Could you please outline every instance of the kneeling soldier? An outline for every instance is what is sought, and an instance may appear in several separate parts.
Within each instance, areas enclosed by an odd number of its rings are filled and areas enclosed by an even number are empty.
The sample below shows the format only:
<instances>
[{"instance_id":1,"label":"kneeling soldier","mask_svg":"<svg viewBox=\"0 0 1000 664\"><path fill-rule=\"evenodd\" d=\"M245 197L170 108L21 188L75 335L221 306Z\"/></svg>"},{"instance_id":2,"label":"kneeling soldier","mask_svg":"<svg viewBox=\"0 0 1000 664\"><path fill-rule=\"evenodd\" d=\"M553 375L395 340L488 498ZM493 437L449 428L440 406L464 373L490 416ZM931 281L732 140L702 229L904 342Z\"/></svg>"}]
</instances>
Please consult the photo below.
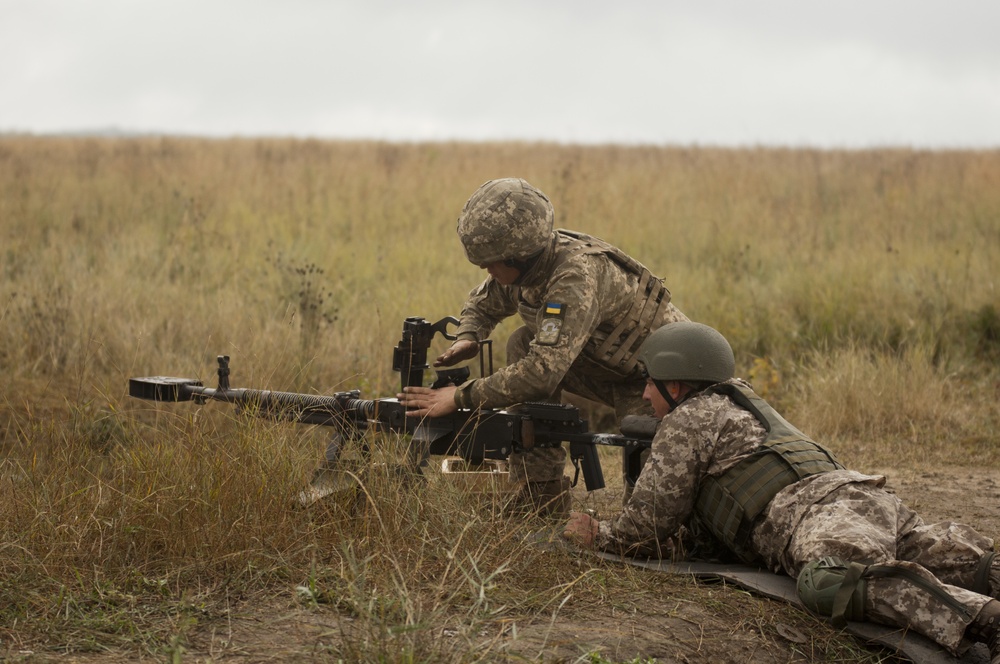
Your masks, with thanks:
<instances>
[{"instance_id":1,"label":"kneeling soldier","mask_svg":"<svg viewBox=\"0 0 1000 664\"><path fill-rule=\"evenodd\" d=\"M457 232L469 261L485 270L489 276L472 291L464 305L455 343L435 360L434 366L451 366L476 356L480 346L505 319L517 315L523 324L510 335L506 348L507 365L492 375L467 382L460 387L431 388L407 387L399 400L412 408L409 417L440 417L461 408L503 408L530 401L559 402L563 391L613 407L619 421L628 414L648 414L643 398L644 380L636 368L636 353L652 329L688 318L673 305L668 288L643 265L612 244L584 233L554 228L554 208L545 194L521 178L502 178L484 183L467 201L457 221ZM521 500L533 509L565 518L569 507L569 479L564 477L565 453L561 446L510 454L510 478L518 488Z\"/></svg>"}]
</instances>

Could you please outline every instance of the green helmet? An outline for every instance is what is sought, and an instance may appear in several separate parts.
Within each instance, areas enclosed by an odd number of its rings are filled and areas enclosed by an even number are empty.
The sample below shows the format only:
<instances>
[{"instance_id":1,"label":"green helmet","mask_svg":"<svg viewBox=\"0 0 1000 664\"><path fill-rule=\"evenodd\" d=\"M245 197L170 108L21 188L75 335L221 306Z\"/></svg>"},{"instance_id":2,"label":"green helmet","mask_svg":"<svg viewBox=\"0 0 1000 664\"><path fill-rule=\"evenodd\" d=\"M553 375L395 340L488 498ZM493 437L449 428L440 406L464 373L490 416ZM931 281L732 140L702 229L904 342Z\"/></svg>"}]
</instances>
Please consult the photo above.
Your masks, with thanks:
<instances>
[{"instance_id":1,"label":"green helmet","mask_svg":"<svg viewBox=\"0 0 1000 664\"><path fill-rule=\"evenodd\" d=\"M505 178L487 181L468 199L458 219L457 230L469 261L480 266L504 260L523 260L536 254L544 248L553 235L554 211L549 199L539 190L521 178Z\"/></svg>"},{"instance_id":2,"label":"green helmet","mask_svg":"<svg viewBox=\"0 0 1000 664\"><path fill-rule=\"evenodd\" d=\"M639 350L639 359L649 377L659 381L722 382L734 377L735 363L732 347L720 332L706 325L687 321L681 321L664 325L649 335Z\"/></svg>"}]
</instances>

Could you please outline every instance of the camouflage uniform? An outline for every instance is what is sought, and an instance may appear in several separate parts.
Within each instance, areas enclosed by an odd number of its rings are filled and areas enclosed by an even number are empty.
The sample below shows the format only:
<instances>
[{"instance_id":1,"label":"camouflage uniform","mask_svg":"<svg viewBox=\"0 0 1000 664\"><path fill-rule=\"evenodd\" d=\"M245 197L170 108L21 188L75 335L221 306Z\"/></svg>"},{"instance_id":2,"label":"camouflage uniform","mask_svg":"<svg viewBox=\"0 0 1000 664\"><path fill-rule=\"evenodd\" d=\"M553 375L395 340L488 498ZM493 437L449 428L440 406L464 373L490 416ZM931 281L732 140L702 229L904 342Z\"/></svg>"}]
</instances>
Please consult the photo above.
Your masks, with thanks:
<instances>
[{"instance_id":1,"label":"camouflage uniform","mask_svg":"<svg viewBox=\"0 0 1000 664\"><path fill-rule=\"evenodd\" d=\"M525 324L511 335L507 348L507 365L490 376L471 381L457 389L455 400L460 408L500 408L528 401L557 401L562 390L612 406L620 420L625 414L650 412L642 398L645 382L635 365L635 353L651 329L686 318L670 301L670 292L640 264L612 246L591 236L560 230L531 267L514 286L501 285L490 276L472 291L462 310L458 339L486 340L499 322L517 313ZM565 459L562 448L554 448L510 456L512 481L546 482L562 478Z\"/></svg>"},{"instance_id":2,"label":"camouflage uniform","mask_svg":"<svg viewBox=\"0 0 1000 664\"><path fill-rule=\"evenodd\" d=\"M988 601L1000 593L1000 574L990 562L993 541L969 527L955 523L928 524L883 487L885 478L840 469L807 477L784 488L771 501L751 532L749 547L759 563L778 573L797 577L805 565L827 555L865 564L878 563L883 573L868 579L864 604L864 619L915 630L958 654L967 628ZM652 452L623 511L598 525L597 547L626 554L663 557L688 555L687 548L710 547L696 507L699 490L707 477L718 477L748 456L766 439L765 429L753 415L724 395L703 393L690 398L664 418L654 439ZM984 595L968 590L985 582ZM986 560L986 580L976 578ZM737 378L726 382L748 386Z\"/></svg>"}]
</instances>

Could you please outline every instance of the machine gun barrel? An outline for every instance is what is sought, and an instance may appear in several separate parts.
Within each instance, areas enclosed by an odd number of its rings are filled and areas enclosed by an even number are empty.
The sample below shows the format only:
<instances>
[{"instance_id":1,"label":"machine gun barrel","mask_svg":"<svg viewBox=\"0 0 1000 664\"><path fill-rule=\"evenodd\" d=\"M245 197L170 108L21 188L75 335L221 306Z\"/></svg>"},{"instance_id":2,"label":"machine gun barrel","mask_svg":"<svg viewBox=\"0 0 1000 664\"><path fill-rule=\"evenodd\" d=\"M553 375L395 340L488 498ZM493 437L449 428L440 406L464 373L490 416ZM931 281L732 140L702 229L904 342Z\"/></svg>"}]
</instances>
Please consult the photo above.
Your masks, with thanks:
<instances>
[{"instance_id":1,"label":"machine gun barrel","mask_svg":"<svg viewBox=\"0 0 1000 664\"><path fill-rule=\"evenodd\" d=\"M213 400L235 404L240 411L271 418L321 425L336 425L352 415L346 404L350 404L355 393L343 393L331 396L313 395L276 391L239 388L234 389L208 388L196 379L155 376L129 379L129 397L162 402L194 401L201 404Z\"/></svg>"}]
</instances>

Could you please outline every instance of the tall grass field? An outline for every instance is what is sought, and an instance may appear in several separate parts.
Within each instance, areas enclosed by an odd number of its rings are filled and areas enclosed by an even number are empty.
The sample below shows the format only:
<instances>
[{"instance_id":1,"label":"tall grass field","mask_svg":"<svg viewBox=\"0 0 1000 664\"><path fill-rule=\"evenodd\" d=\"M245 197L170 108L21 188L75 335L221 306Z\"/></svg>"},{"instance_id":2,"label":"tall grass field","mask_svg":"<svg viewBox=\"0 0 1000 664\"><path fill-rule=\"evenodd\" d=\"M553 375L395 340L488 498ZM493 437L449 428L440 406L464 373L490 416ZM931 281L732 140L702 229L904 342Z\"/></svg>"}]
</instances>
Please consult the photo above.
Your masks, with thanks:
<instances>
[{"instance_id":1,"label":"tall grass field","mask_svg":"<svg viewBox=\"0 0 1000 664\"><path fill-rule=\"evenodd\" d=\"M393 396L400 381L390 362L404 318L457 316L467 293L486 275L465 260L454 226L464 201L482 182L495 177L522 176L551 196L558 226L586 232L616 244L665 279L676 305L692 319L717 327L735 347L738 372L792 421L857 469L997 466L1000 451L1000 151L746 149L499 144L332 142L310 140L88 139L0 137L0 558L0 658L78 657L217 659L240 652L203 646L238 612L295 610L336 624L294 652L296 657L351 661L519 661L500 625L641 594L647 581L621 570L586 571L570 554L543 550L524 537L532 524L506 516L501 492L472 494L437 476L415 486L390 473L371 472L354 493L303 509L292 505L322 457L328 432L321 428L243 418L226 404L155 404L128 398L128 378L169 374L215 383L216 355L230 355L233 386L323 394L359 388L366 397ZM615 504L577 490L577 508L612 509ZM376 441L379 455L405 454L405 440ZM595 428L611 431L614 422L596 405L588 414ZM657 585L662 594L698 598L696 587ZM498 365L515 320L495 332ZM834 640L824 656L859 657ZM619 473L617 456L602 456L608 480ZM582 652L583 662L609 661L599 652Z\"/></svg>"}]
</instances>

